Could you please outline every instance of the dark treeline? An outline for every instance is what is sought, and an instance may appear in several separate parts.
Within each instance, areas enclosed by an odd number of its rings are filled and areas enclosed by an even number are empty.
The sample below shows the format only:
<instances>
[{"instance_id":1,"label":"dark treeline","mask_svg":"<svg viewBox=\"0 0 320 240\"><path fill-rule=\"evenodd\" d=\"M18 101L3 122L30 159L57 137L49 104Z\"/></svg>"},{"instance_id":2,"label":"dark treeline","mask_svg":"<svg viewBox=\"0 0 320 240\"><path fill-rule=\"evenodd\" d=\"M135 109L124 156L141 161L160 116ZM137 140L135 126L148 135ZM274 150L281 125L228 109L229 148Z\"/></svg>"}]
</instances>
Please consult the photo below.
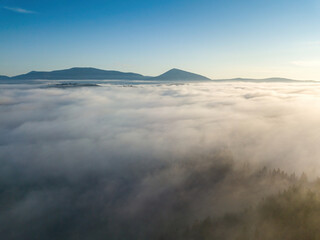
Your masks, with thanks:
<instances>
[{"instance_id":1,"label":"dark treeline","mask_svg":"<svg viewBox=\"0 0 320 240\"><path fill-rule=\"evenodd\" d=\"M169 239L319 239L320 235L317 227L320 219L320 200L318 196L319 181L309 181L305 173L298 177L280 170L256 169L247 164L238 167L230 160L222 160L218 157L220 161L204 159L205 160L180 161L160 166L145 166L142 162L131 165L127 169L121 168L119 174L115 171L98 170L73 178L64 177L58 174L46 175L27 175L24 169L12 168L6 175L2 174L0 184L0 239Z\"/></svg>"},{"instance_id":2,"label":"dark treeline","mask_svg":"<svg viewBox=\"0 0 320 240\"><path fill-rule=\"evenodd\" d=\"M278 169L269 170L265 167L251 176L257 179L263 179L273 182L277 182L280 180L287 180L289 183L289 187L277 193L263 198L253 206L249 206L241 211L233 213L227 213L222 216L214 217L209 216L200 220L198 219L193 222L182 227L172 225L161 234L157 239L160 240L166 239L167 240L197 240L201 239L208 240L220 239L237 240L253 240L257 239L266 240L281 240L286 239L291 240L310 239L320 239L320 230L319 226L320 220L320 180L319 178L314 181L308 181L307 174L303 173L298 178L295 173L289 175L285 172Z\"/></svg>"},{"instance_id":3,"label":"dark treeline","mask_svg":"<svg viewBox=\"0 0 320 240\"><path fill-rule=\"evenodd\" d=\"M320 230L319 226L320 218L320 197L318 192L320 185L318 185L317 190L313 190L307 189L301 185L297 185L286 190L276 195L264 199L257 207L248 209L240 213L228 214L219 218L207 218L200 221L196 221L192 224L181 228L173 228L163 233L158 239L182 239L186 240L207 239L224 239L247 240L253 239L266 240L281 240L285 239L292 240L309 240L320 239Z\"/></svg>"}]
</instances>

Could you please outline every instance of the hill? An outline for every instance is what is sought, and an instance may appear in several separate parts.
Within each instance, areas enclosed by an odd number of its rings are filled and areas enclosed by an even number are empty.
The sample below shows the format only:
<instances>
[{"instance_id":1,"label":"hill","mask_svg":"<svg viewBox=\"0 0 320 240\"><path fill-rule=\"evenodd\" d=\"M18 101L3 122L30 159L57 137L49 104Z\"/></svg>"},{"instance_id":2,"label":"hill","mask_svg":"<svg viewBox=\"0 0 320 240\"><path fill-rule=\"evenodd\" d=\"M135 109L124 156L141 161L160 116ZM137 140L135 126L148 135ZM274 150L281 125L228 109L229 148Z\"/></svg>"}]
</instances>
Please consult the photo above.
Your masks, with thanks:
<instances>
[{"instance_id":1,"label":"hill","mask_svg":"<svg viewBox=\"0 0 320 240\"><path fill-rule=\"evenodd\" d=\"M70 69L50 71L48 72L32 71L28 73L12 77L12 79L31 80L41 79L52 80L88 80L92 79L97 80L108 79L112 79L119 80L117 79L135 80L139 80L146 79L146 77L140 74L115 71L104 70L93 68L83 68L75 67Z\"/></svg>"},{"instance_id":2,"label":"hill","mask_svg":"<svg viewBox=\"0 0 320 240\"><path fill-rule=\"evenodd\" d=\"M1 81L2 79L25 80L72 80L161 80L165 81L180 80L198 80L206 81L210 79L200 75L193 73L177 69L172 69L163 74L155 77L145 76L140 74L129 72L124 72L109 70L104 70L93 68L87 68L76 67L68 69L49 71L32 71L28 73L10 77L3 76L3 78L0 77Z\"/></svg>"},{"instance_id":3,"label":"hill","mask_svg":"<svg viewBox=\"0 0 320 240\"><path fill-rule=\"evenodd\" d=\"M208 78L197 74L185 71L178 69L174 68L156 77L153 77L152 80L195 80L205 81L212 80Z\"/></svg>"},{"instance_id":4,"label":"hill","mask_svg":"<svg viewBox=\"0 0 320 240\"><path fill-rule=\"evenodd\" d=\"M6 80L10 79L10 77L2 75L0 75L0 80Z\"/></svg>"},{"instance_id":5,"label":"hill","mask_svg":"<svg viewBox=\"0 0 320 240\"><path fill-rule=\"evenodd\" d=\"M285 78L274 77L272 78L257 79L247 78L237 78L227 79L223 79L213 80L216 82L247 82L264 83L270 82L275 83L289 83L306 82L315 82L317 81L309 80L296 80Z\"/></svg>"}]
</instances>

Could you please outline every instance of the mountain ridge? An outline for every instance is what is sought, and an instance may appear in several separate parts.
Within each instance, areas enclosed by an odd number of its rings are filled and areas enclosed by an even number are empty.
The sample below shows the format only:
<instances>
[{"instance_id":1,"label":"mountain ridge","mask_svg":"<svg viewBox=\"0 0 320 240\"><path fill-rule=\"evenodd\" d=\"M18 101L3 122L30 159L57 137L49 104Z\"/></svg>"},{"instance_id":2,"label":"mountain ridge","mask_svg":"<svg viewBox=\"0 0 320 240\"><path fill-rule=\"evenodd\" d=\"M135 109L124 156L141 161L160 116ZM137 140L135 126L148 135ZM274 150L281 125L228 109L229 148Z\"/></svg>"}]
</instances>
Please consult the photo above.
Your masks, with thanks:
<instances>
[{"instance_id":1,"label":"mountain ridge","mask_svg":"<svg viewBox=\"0 0 320 240\"><path fill-rule=\"evenodd\" d=\"M1 75L0 76L0 80L9 80L11 78L9 76Z\"/></svg>"},{"instance_id":2,"label":"mountain ridge","mask_svg":"<svg viewBox=\"0 0 320 240\"><path fill-rule=\"evenodd\" d=\"M31 71L27 73L18 75L17 76L2 78L7 80L11 79L16 80L76 80L165 80L163 81L170 80L212 80L208 78L201 75L174 68L158 76L153 77L131 72L124 72L112 70L105 70L89 67L74 67L72 68L59 70L47 71Z\"/></svg>"},{"instance_id":3,"label":"mountain ridge","mask_svg":"<svg viewBox=\"0 0 320 240\"><path fill-rule=\"evenodd\" d=\"M128 72L123 72L111 70L104 70L95 68L87 67L75 67L67 69L48 71L32 71L28 73L15 76L10 79L34 80L42 79L47 80L88 80L92 79L96 80L113 79L117 80L120 79L132 80L141 79L145 79L146 77L140 74Z\"/></svg>"},{"instance_id":4,"label":"mountain ridge","mask_svg":"<svg viewBox=\"0 0 320 240\"><path fill-rule=\"evenodd\" d=\"M217 79L211 79L201 75L175 68L173 68L166 72L157 76L147 76L140 74L132 72L125 72L113 70L106 70L90 67L74 67L66 69L49 71L31 71L27 73L14 76L11 77L3 75L0 75L0 80L4 81L17 80L127 80L168 81L201 81L224 82L258 82L262 83L273 82L273 83L282 82L290 83L291 82L319 82L314 80L297 80L286 78L276 77L264 78L260 79L248 78Z\"/></svg>"},{"instance_id":5,"label":"mountain ridge","mask_svg":"<svg viewBox=\"0 0 320 240\"><path fill-rule=\"evenodd\" d=\"M212 81L215 82L249 82L264 83L273 82L271 83L283 82L281 83L299 82L319 82L315 80L298 80L286 78L276 77L271 77L269 78L254 79L252 78L241 78L223 79L216 79Z\"/></svg>"}]
</instances>

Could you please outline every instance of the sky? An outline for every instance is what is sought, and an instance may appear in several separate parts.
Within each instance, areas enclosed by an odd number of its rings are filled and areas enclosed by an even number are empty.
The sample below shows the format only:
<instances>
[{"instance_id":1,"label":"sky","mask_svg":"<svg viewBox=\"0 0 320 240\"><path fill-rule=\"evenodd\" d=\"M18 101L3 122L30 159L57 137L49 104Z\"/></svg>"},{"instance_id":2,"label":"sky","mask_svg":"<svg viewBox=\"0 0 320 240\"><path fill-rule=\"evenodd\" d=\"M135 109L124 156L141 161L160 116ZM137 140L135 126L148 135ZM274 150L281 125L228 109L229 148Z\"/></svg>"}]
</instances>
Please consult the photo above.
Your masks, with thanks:
<instances>
[{"instance_id":1,"label":"sky","mask_svg":"<svg viewBox=\"0 0 320 240\"><path fill-rule=\"evenodd\" d=\"M35 70L43 71L85 66L124 71L130 71L148 75L157 75L172 68L178 68L198 73L214 79L241 77L255 78L280 77L320 80L320 0L314 0L184 0L116 0L94 0L88 1L76 0L0 0L0 75L12 76Z\"/></svg>"}]
</instances>

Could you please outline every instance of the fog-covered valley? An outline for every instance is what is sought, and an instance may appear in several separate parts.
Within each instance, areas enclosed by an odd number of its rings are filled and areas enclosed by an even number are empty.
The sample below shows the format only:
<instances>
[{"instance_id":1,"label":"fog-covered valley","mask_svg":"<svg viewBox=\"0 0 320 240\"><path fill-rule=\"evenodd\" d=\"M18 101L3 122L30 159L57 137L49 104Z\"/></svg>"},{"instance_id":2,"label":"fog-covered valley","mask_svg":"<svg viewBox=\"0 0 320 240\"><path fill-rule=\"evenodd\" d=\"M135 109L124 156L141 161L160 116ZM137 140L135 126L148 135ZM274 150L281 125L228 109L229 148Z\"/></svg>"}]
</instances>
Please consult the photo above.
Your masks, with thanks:
<instances>
[{"instance_id":1,"label":"fog-covered valley","mask_svg":"<svg viewBox=\"0 0 320 240\"><path fill-rule=\"evenodd\" d=\"M318 211L318 185L320 149L318 145L320 138L320 89L318 83L276 83L206 82L204 83L116 85L104 84L90 87L86 86L62 88L49 87L45 84L0 84L0 237L4 239L255 239L283 239L282 231L273 228L273 217L266 225L265 205L272 209L279 200L279 208L283 207L281 198L290 199L291 190L302 200L310 190L315 194L313 212ZM254 230L244 231L253 221L258 229L271 231L269 236L254 235ZM215 233L208 229L203 234L203 223L209 229L221 229ZM272 203L268 202L269 196L279 196ZM304 222L314 222L314 215L307 221L304 213ZM318 232L313 232L310 238L320 236ZM224 220L230 214L234 220ZM263 219L256 217L262 211ZM308 224L307 229L314 229Z\"/></svg>"}]
</instances>

